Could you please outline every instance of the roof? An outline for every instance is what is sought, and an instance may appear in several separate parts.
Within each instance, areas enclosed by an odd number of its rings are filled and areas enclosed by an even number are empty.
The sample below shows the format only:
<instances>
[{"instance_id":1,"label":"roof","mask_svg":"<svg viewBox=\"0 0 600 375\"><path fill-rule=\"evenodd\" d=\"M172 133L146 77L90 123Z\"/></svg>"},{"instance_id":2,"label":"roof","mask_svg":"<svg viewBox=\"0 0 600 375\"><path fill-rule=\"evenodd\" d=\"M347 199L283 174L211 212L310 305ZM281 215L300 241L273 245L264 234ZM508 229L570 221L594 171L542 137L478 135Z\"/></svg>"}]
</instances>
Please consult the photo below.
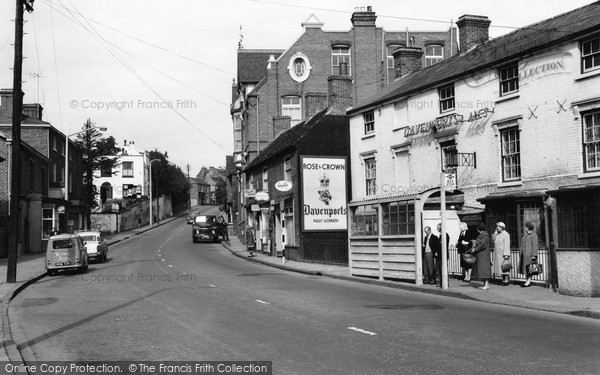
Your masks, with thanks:
<instances>
[{"instance_id":1,"label":"roof","mask_svg":"<svg viewBox=\"0 0 600 375\"><path fill-rule=\"evenodd\" d=\"M252 50L238 49L238 58L237 65L238 69L237 73L238 79L238 83L256 83L266 76L267 66L268 60L272 54L276 59L285 50L268 49L270 50Z\"/></svg>"},{"instance_id":2,"label":"roof","mask_svg":"<svg viewBox=\"0 0 600 375\"><path fill-rule=\"evenodd\" d=\"M366 110L370 107L402 98L414 93L446 83L450 83L462 77L468 76L478 71L489 68L511 61L522 55L542 50L558 44L599 30L600 26L600 1L585 6L537 23L516 30L508 34L488 41L473 49L448 58L395 81L369 99L360 103L356 107L349 110L348 115Z\"/></svg>"},{"instance_id":3,"label":"roof","mask_svg":"<svg viewBox=\"0 0 600 375\"><path fill-rule=\"evenodd\" d=\"M274 157L294 147L307 135L314 129L325 122L330 123L332 122L348 124L348 117L344 115L332 115L328 114L329 109L325 109L315 115L307 121L302 122L281 133L262 151L246 166L245 171L249 170Z\"/></svg>"}]
</instances>

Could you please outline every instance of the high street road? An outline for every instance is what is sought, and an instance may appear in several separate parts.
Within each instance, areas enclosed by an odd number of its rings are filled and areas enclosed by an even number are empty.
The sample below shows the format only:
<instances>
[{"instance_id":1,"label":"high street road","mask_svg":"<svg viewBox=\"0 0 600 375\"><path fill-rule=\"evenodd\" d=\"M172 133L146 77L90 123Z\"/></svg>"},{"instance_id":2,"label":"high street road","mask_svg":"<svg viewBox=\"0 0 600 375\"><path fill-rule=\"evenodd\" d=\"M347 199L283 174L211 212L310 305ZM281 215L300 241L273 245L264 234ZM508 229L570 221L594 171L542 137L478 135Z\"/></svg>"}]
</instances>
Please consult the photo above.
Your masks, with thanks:
<instances>
[{"instance_id":1,"label":"high street road","mask_svg":"<svg viewBox=\"0 0 600 375\"><path fill-rule=\"evenodd\" d=\"M219 244L192 243L191 228L182 218L110 247L108 262L100 264L92 263L86 274L70 273L44 278L21 292L10 304L9 317L18 347L26 357L41 360L94 361L98 360L273 361L273 374L504 374L508 373L581 374L600 374L600 322L596 320L457 299L289 272L246 261L233 256Z\"/></svg>"}]
</instances>

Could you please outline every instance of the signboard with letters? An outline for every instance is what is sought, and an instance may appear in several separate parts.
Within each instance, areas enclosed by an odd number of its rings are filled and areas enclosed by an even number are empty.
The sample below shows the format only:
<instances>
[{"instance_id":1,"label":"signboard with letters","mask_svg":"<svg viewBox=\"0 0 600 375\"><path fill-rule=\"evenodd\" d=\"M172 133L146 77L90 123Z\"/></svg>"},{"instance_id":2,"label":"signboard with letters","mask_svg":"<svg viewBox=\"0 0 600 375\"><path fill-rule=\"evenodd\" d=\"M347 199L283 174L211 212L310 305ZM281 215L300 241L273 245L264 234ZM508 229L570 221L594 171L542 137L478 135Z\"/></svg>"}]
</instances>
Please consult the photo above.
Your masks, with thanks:
<instances>
[{"instance_id":1,"label":"signboard with letters","mask_svg":"<svg viewBox=\"0 0 600 375\"><path fill-rule=\"evenodd\" d=\"M346 157L301 156L302 176L303 222L303 231L342 231L347 230L346 173Z\"/></svg>"}]
</instances>

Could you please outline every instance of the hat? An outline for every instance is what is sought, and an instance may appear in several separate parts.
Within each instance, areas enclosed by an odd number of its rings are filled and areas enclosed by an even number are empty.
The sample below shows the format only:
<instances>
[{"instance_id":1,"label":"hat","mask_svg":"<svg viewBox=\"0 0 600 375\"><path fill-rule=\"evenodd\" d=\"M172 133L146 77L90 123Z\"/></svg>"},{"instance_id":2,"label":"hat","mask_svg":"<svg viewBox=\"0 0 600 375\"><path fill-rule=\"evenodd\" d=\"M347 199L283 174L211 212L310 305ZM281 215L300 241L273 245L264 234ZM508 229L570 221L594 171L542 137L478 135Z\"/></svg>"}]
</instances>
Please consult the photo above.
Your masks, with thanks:
<instances>
[{"instance_id":1,"label":"hat","mask_svg":"<svg viewBox=\"0 0 600 375\"><path fill-rule=\"evenodd\" d=\"M505 229L505 224L503 222L499 222L495 225L501 227Z\"/></svg>"}]
</instances>

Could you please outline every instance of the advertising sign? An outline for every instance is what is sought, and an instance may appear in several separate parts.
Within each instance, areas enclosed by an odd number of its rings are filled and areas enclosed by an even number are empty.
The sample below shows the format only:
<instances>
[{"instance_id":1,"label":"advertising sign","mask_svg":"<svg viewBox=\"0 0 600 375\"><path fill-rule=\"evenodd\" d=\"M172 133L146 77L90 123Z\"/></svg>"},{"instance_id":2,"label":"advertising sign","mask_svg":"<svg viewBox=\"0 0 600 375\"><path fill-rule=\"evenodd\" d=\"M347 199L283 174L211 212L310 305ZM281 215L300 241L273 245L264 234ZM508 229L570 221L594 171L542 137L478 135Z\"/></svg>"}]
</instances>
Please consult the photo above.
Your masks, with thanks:
<instances>
[{"instance_id":1,"label":"advertising sign","mask_svg":"<svg viewBox=\"0 0 600 375\"><path fill-rule=\"evenodd\" d=\"M275 188L279 191L284 192L288 191L292 189L292 184L290 181L282 180L283 181L279 181L275 184Z\"/></svg>"},{"instance_id":2,"label":"advertising sign","mask_svg":"<svg viewBox=\"0 0 600 375\"><path fill-rule=\"evenodd\" d=\"M255 193L255 200L260 201L265 201L269 200L269 195L268 193L263 191L260 191Z\"/></svg>"},{"instance_id":3,"label":"advertising sign","mask_svg":"<svg viewBox=\"0 0 600 375\"><path fill-rule=\"evenodd\" d=\"M346 173L346 159L342 157L301 156L302 174L303 219L303 230L308 231L347 231Z\"/></svg>"}]
</instances>

